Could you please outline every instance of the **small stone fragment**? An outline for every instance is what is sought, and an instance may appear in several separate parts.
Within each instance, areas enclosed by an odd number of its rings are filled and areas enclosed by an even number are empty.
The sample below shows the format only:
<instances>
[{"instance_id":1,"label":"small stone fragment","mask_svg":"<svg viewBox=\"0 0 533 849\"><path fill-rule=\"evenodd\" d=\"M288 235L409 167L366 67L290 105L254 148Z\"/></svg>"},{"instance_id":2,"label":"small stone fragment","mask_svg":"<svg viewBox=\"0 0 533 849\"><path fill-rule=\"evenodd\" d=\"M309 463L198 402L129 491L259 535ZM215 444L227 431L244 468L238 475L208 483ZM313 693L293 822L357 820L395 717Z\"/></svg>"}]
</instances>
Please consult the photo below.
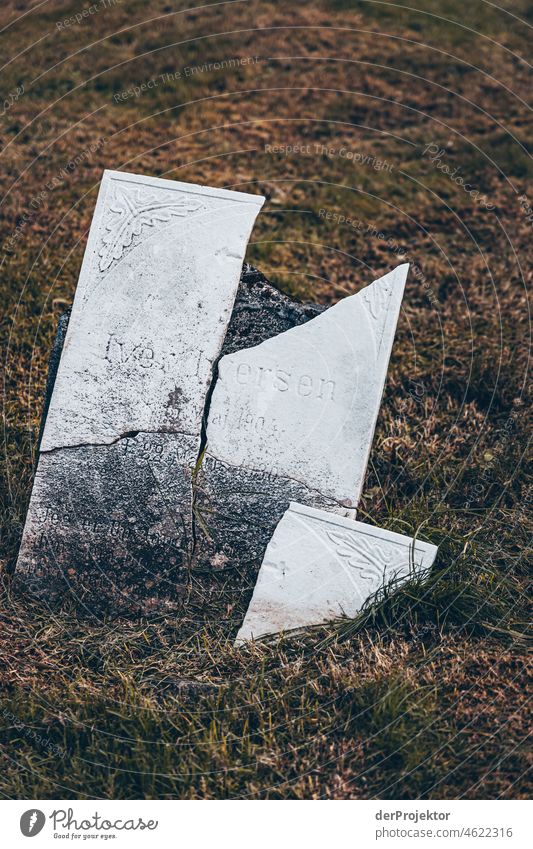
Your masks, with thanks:
<instances>
[{"instance_id":1,"label":"small stone fragment","mask_svg":"<svg viewBox=\"0 0 533 849\"><path fill-rule=\"evenodd\" d=\"M437 547L429 543L292 502L277 527L268 545L249 607L236 639L236 645L262 636L320 624L345 616L354 617L370 597L383 586L393 581L399 584L414 574L421 574L431 567L437 552Z\"/></svg>"}]
</instances>

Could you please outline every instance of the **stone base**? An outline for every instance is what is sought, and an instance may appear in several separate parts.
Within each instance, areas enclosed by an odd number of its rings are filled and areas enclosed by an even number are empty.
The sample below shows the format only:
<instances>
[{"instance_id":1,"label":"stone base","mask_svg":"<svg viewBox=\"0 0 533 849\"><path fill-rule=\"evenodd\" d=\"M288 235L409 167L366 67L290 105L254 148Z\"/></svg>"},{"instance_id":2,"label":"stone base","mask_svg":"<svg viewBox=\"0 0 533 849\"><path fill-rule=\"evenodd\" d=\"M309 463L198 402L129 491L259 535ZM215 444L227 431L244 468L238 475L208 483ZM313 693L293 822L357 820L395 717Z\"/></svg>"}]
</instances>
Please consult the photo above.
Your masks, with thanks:
<instances>
[{"instance_id":1,"label":"stone base","mask_svg":"<svg viewBox=\"0 0 533 849\"><path fill-rule=\"evenodd\" d=\"M68 591L90 614L104 612L120 613L179 605L183 587L189 580L190 566L205 574L200 583L209 584L209 574L228 562L253 565L251 573L254 579L270 535L291 499L322 506L302 486L291 481L269 481L263 474L225 468L206 457L196 481L197 494L193 504L193 472L198 459L198 447L193 438L179 433L139 433L126 436L109 445L88 445L55 449L40 454L16 575L20 585L52 604ZM317 305L296 303L271 285L257 269L245 264L221 355L249 347L318 316L324 308ZM50 362L42 423L50 403L70 315L67 311L60 319Z\"/></svg>"},{"instance_id":2,"label":"stone base","mask_svg":"<svg viewBox=\"0 0 533 849\"><path fill-rule=\"evenodd\" d=\"M221 356L246 348L252 347L287 330L305 323L324 312L326 307L317 304L296 302L273 286L261 272L249 264L245 264L243 269L235 303L223 346Z\"/></svg>"}]
</instances>

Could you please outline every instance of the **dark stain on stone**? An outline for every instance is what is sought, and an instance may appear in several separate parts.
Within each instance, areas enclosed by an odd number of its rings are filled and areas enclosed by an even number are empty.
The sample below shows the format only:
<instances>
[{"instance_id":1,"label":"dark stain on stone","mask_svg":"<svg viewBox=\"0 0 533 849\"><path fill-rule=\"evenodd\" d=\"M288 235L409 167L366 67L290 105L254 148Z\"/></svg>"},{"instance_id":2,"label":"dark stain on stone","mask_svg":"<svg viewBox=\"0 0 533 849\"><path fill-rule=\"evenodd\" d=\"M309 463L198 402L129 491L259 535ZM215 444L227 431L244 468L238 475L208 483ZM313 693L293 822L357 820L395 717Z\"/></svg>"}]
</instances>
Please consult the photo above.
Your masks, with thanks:
<instances>
[{"instance_id":1,"label":"dark stain on stone","mask_svg":"<svg viewBox=\"0 0 533 849\"><path fill-rule=\"evenodd\" d=\"M176 386L174 390L169 393L167 404L167 408L171 408L170 407L178 409L180 408L181 403L186 403L187 399L184 395L183 391L180 387Z\"/></svg>"}]
</instances>

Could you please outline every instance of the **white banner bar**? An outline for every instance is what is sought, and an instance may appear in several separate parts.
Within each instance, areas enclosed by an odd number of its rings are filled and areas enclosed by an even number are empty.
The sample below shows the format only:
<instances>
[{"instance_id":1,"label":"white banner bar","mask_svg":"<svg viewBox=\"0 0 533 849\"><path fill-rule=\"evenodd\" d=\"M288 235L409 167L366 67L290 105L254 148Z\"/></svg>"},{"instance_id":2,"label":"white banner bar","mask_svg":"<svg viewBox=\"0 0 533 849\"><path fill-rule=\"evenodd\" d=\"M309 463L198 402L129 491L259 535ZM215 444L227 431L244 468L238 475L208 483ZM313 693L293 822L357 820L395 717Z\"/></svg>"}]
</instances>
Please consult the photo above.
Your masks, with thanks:
<instances>
[{"instance_id":1,"label":"white banner bar","mask_svg":"<svg viewBox=\"0 0 533 849\"><path fill-rule=\"evenodd\" d=\"M352 849L408 847L414 849L437 847L506 847L520 849L531 846L531 802L525 801L271 801L215 801L202 803L193 801L90 801L0 801L3 844L7 848L23 846L45 847L67 845L134 847L185 847L193 849L239 849L244 845L253 849L324 849L332 847Z\"/></svg>"}]
</instances>

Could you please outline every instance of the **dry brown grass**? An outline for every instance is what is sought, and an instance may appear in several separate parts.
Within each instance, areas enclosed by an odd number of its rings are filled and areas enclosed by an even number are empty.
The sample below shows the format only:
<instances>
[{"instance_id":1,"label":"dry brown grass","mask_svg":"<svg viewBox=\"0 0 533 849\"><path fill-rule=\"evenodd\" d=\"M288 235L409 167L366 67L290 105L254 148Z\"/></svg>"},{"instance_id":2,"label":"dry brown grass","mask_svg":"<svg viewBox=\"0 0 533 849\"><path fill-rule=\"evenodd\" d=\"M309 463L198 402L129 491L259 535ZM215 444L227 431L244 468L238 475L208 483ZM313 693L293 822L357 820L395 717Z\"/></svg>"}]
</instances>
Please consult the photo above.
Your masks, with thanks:
<instances>
[{"instance_id":1,"label":"dry brown grass","mask_svg":"<svg viewBox=\"0 0 533 849\"><path fill-rule=\"evenodd\" d=\"M4 97L24 86L0 119L2 154L0 225L5 383L1 558L7 570L16 553L29 493L48 354L58 315L72 298L101 172L108 167L265 193L268 199L246 258L294 296L331 303L407 258L413 263L362 504L363 516L397 530L421 533L442 546L433 580L376 603L356 621L310 633L306 638L235 652L228 641L242 615L242 604L216 583L212 597L179 622L156 617L138 622L86 623L68 608L50 613L9 594L9 577L0 609L1 713L5 726L1 791L5 796L305 798L523 797L528 794L527 569L531 481L525 461L528 442L529 252L532 225L521 197L529 197L527 27L527 0L500 3L424 0L418 13L394 4L329 0L315 5L245 2L182 11L160 1L121 3L61 30L56 25L89 4L45 3L17 22L15 17L37 3L3 4L0 13ZM445 150L441 161L488 199L480 204L423 152L429 143ZM185 74L184 69L237 57L260 57L244 66ZM118 102L114 95L153 79L160 81L145 92ZM310 146L310 152L272 152L272 146ZM179 72L180 78L164 84L159 75Z\"/></svg>"}]
</instances>

